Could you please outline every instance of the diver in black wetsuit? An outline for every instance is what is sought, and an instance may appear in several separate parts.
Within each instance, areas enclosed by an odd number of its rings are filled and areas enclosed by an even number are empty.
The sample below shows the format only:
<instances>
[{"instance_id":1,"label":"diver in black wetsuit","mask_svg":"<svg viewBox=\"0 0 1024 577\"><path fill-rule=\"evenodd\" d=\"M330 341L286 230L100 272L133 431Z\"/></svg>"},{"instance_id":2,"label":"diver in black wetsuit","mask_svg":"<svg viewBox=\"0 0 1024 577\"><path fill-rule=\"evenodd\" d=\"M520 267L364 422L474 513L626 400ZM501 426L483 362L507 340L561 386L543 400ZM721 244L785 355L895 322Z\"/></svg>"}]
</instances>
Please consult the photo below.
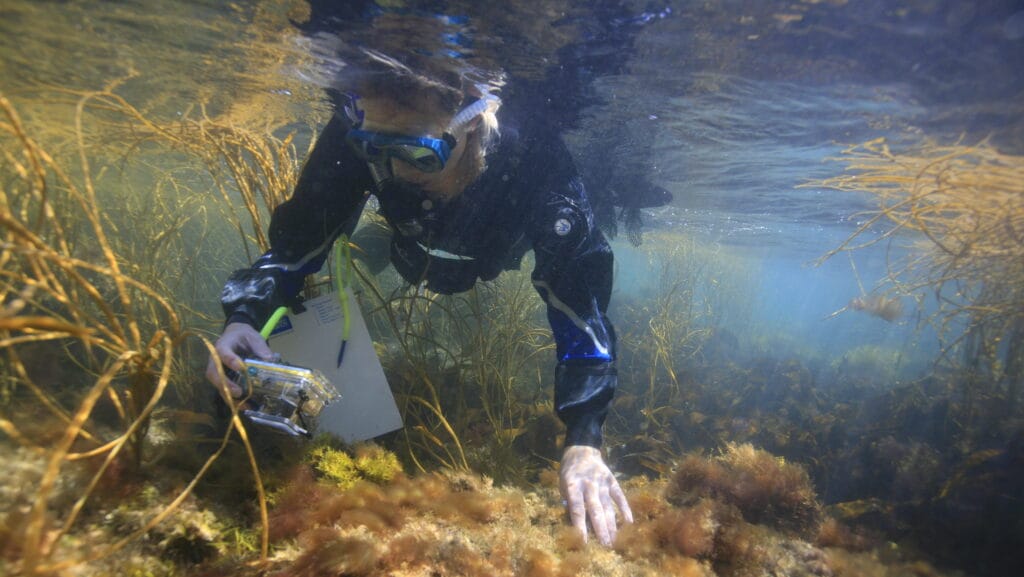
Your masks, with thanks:
<instances>
[{"instance_id":1,"label":"diver in black wetsuit","mask_svg":"<svg viewBox=\"0 0 1024 577\"><path fill-rule=\"evenodd\" d=\"M274 211L269 232L272 248L249 268L232 273L221 296L228 323L216 346L221 363L239 371L242 357L272 358L272 353L257 330L278 306L294 302L305 276L320 269L335 238L352 232L369 195L374 195L392 232L390 261L407 281L445 295L467 290L478 280L491 280L504 270L517 268L527 250L535 251L534 285L544 301L557 346L555 409L568 429L560 472L562 490L573 523L587 539L587 519L600 542L609 544L616 534L616 508L624 521L633 521L627 501L601 456L602 426L616 387L614 330L605 314L612 289L613 253L601 232L596 228L586 192L560 136L539 118L517 118L518 125L504 121L499 136L497 114L501 101L484 87L463 81L442 82L417 74L396 62L361 78L355 95L339 97L336 114L323 131L303 169L293 196ZM224 380L212 358L206 376L240 396L238 385Z\"/></svg>"}]
</instances>

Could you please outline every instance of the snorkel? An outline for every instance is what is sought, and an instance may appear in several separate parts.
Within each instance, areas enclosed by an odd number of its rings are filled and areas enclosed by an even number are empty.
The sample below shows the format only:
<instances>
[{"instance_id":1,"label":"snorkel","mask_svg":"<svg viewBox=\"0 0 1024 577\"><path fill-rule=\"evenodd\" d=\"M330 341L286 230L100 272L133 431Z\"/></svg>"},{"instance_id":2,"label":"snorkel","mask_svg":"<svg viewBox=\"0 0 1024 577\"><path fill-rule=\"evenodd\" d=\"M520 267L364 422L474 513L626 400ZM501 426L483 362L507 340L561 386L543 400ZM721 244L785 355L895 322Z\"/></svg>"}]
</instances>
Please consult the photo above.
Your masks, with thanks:
<instances>
[{"instance_id":1,"label":"snorkel","mask_svg":"<svg viewBox=\"0 0 1024 577\"><path fill-rule=\"evenodd\" d=\"M501 103L500 98L492 94L484 93L479 99L464 108L453 117L448 127L448 132L452 132L471 121L475 118L492 109L492 107L496 109Z\"/></svg>"},{"instance_id":2,"label":"snorkel","mask_svg":"<svg viewBox=\"0 0 1024 577\"><path fill-rule=\"evenodd\" d=\"M483 93L481 97L458 112L452 119L449 124L446 132L452 132L488 111L496 108L501 105L501 100L498 96L488 93ZM343 107L342 111L353 129L360 129L365 119L365 113L358 105L359 96L353 93L345 93L348 101Z\"/></svg>"}]
</instances>

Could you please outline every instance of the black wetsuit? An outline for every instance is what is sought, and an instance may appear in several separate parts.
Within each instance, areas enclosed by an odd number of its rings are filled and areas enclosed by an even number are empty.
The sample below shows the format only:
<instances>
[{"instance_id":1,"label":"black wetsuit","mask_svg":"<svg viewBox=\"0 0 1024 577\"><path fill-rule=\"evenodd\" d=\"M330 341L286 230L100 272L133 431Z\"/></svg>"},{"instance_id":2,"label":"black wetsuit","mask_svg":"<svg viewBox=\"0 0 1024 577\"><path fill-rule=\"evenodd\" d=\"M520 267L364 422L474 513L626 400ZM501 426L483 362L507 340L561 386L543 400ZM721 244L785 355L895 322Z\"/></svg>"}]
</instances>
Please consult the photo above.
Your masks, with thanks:
<instances>
[{"instance_id":1,"label":"black wetsuit","mask_svg":"<svg viewBox=\"0 0 1024 577\"><path fill-rule=\"evenodd\" d=\"M526 251L534 249L536 265L531 279L547 306L547 315L556 341L555 408L567 428L566 445L601 446L601 428L616 387L614 330L605 315L612 287L613 257L610 247L594 222L588 198L570 155L558 134L538 120L515 125L503 120L500 142L487 156L488 169L458 197L447 203L431 202L415 188L389 180L378 186L366 161L360 160L345 142L348 122L338 115L325 128L304 167L293 196L274 211L270 227L271 250L249 268L234 272L223 290L222 303L229 322L245 322L259 328L278 306L295 301L305 276L322 268L332 243L343 232L350 234L370 193L377 197L381 212L393 230L390 254L391 262L407 281L446 294L468 290L478 279L491 280L504 270L517 268Z\"/></svg>"}]
</instances>

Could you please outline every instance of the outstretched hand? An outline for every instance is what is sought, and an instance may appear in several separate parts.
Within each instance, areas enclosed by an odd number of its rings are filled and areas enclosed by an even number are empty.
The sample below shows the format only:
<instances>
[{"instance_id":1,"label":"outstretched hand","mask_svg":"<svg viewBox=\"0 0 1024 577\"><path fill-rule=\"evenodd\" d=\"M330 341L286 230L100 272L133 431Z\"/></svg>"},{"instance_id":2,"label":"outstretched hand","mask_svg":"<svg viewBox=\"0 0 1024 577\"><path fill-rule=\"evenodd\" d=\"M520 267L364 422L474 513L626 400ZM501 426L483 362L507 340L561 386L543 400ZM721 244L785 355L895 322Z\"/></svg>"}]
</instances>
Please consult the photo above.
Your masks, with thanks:
<instances>
[{"instance_id":1,"label":"outstretched hand","mask_svg":"<svg viewBox=\"0 0 1024 577\"><path fill-rule=\"evenodd\" d=\"M263 337L250 325L243 323L230 323L215 344L215 349L219 358L213 357L209 360L206 372L206 379L219 388L227 387L232 397L239 398L242 394L242 388L224 375L222 371L218 370L218 362L227 368L240 373L244 370L243 357L265 360L272 360L274 355Z\"/></svg>"},{"instance_id":2,"label":"outstretched hand","mask_svg":"<svg viewBox=\"0 0 1024 577\"><path fill-rule=\"evenodd\" d=\"M611 545L617 533L617 508L625 522L632 523L633 519L631 510L618 482L602 458L599 449L582 445L568 446L563 455L560 470L560 487L574 527L581 532L585 543L588 537L587 524L588 519L598 541L604 545Z\"/></svg>"}]
</instances>

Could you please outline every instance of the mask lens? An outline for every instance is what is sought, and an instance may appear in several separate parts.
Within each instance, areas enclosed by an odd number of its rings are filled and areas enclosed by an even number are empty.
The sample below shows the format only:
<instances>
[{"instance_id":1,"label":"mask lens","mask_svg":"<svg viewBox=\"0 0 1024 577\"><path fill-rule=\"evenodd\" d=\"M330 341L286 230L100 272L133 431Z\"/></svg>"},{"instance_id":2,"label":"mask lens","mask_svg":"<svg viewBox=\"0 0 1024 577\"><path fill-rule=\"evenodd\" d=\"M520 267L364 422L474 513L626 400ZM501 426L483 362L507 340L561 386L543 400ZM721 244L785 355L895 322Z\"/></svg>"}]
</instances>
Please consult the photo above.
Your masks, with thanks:
<instances>
[{"instance_id":1,"label":"mask lens","mask_svg":"<svg viewBox=\"0 0 1024 577\"><path fill-rule=\"evenodd\" d=\"M397 158L424 172L437 172L443 169L450 154L451 147L450 138L440 139L428 137L413 137L376 133L354 129L349 131L346 139L360 158L373 162L390 158Z\"/></svg>"},{"instance_id":2,"label":"mask lens","mask_svg":"<svg viewBox=\"0 0 1024 577\"><path fill-rule=\"evenodd\" d=\"M437 172L443 169L444 162L438 152L428 147L412 146L398 146L393 149L392 155L410 164L420 171L427 172Z\"/></svg>"}]
</instances>

